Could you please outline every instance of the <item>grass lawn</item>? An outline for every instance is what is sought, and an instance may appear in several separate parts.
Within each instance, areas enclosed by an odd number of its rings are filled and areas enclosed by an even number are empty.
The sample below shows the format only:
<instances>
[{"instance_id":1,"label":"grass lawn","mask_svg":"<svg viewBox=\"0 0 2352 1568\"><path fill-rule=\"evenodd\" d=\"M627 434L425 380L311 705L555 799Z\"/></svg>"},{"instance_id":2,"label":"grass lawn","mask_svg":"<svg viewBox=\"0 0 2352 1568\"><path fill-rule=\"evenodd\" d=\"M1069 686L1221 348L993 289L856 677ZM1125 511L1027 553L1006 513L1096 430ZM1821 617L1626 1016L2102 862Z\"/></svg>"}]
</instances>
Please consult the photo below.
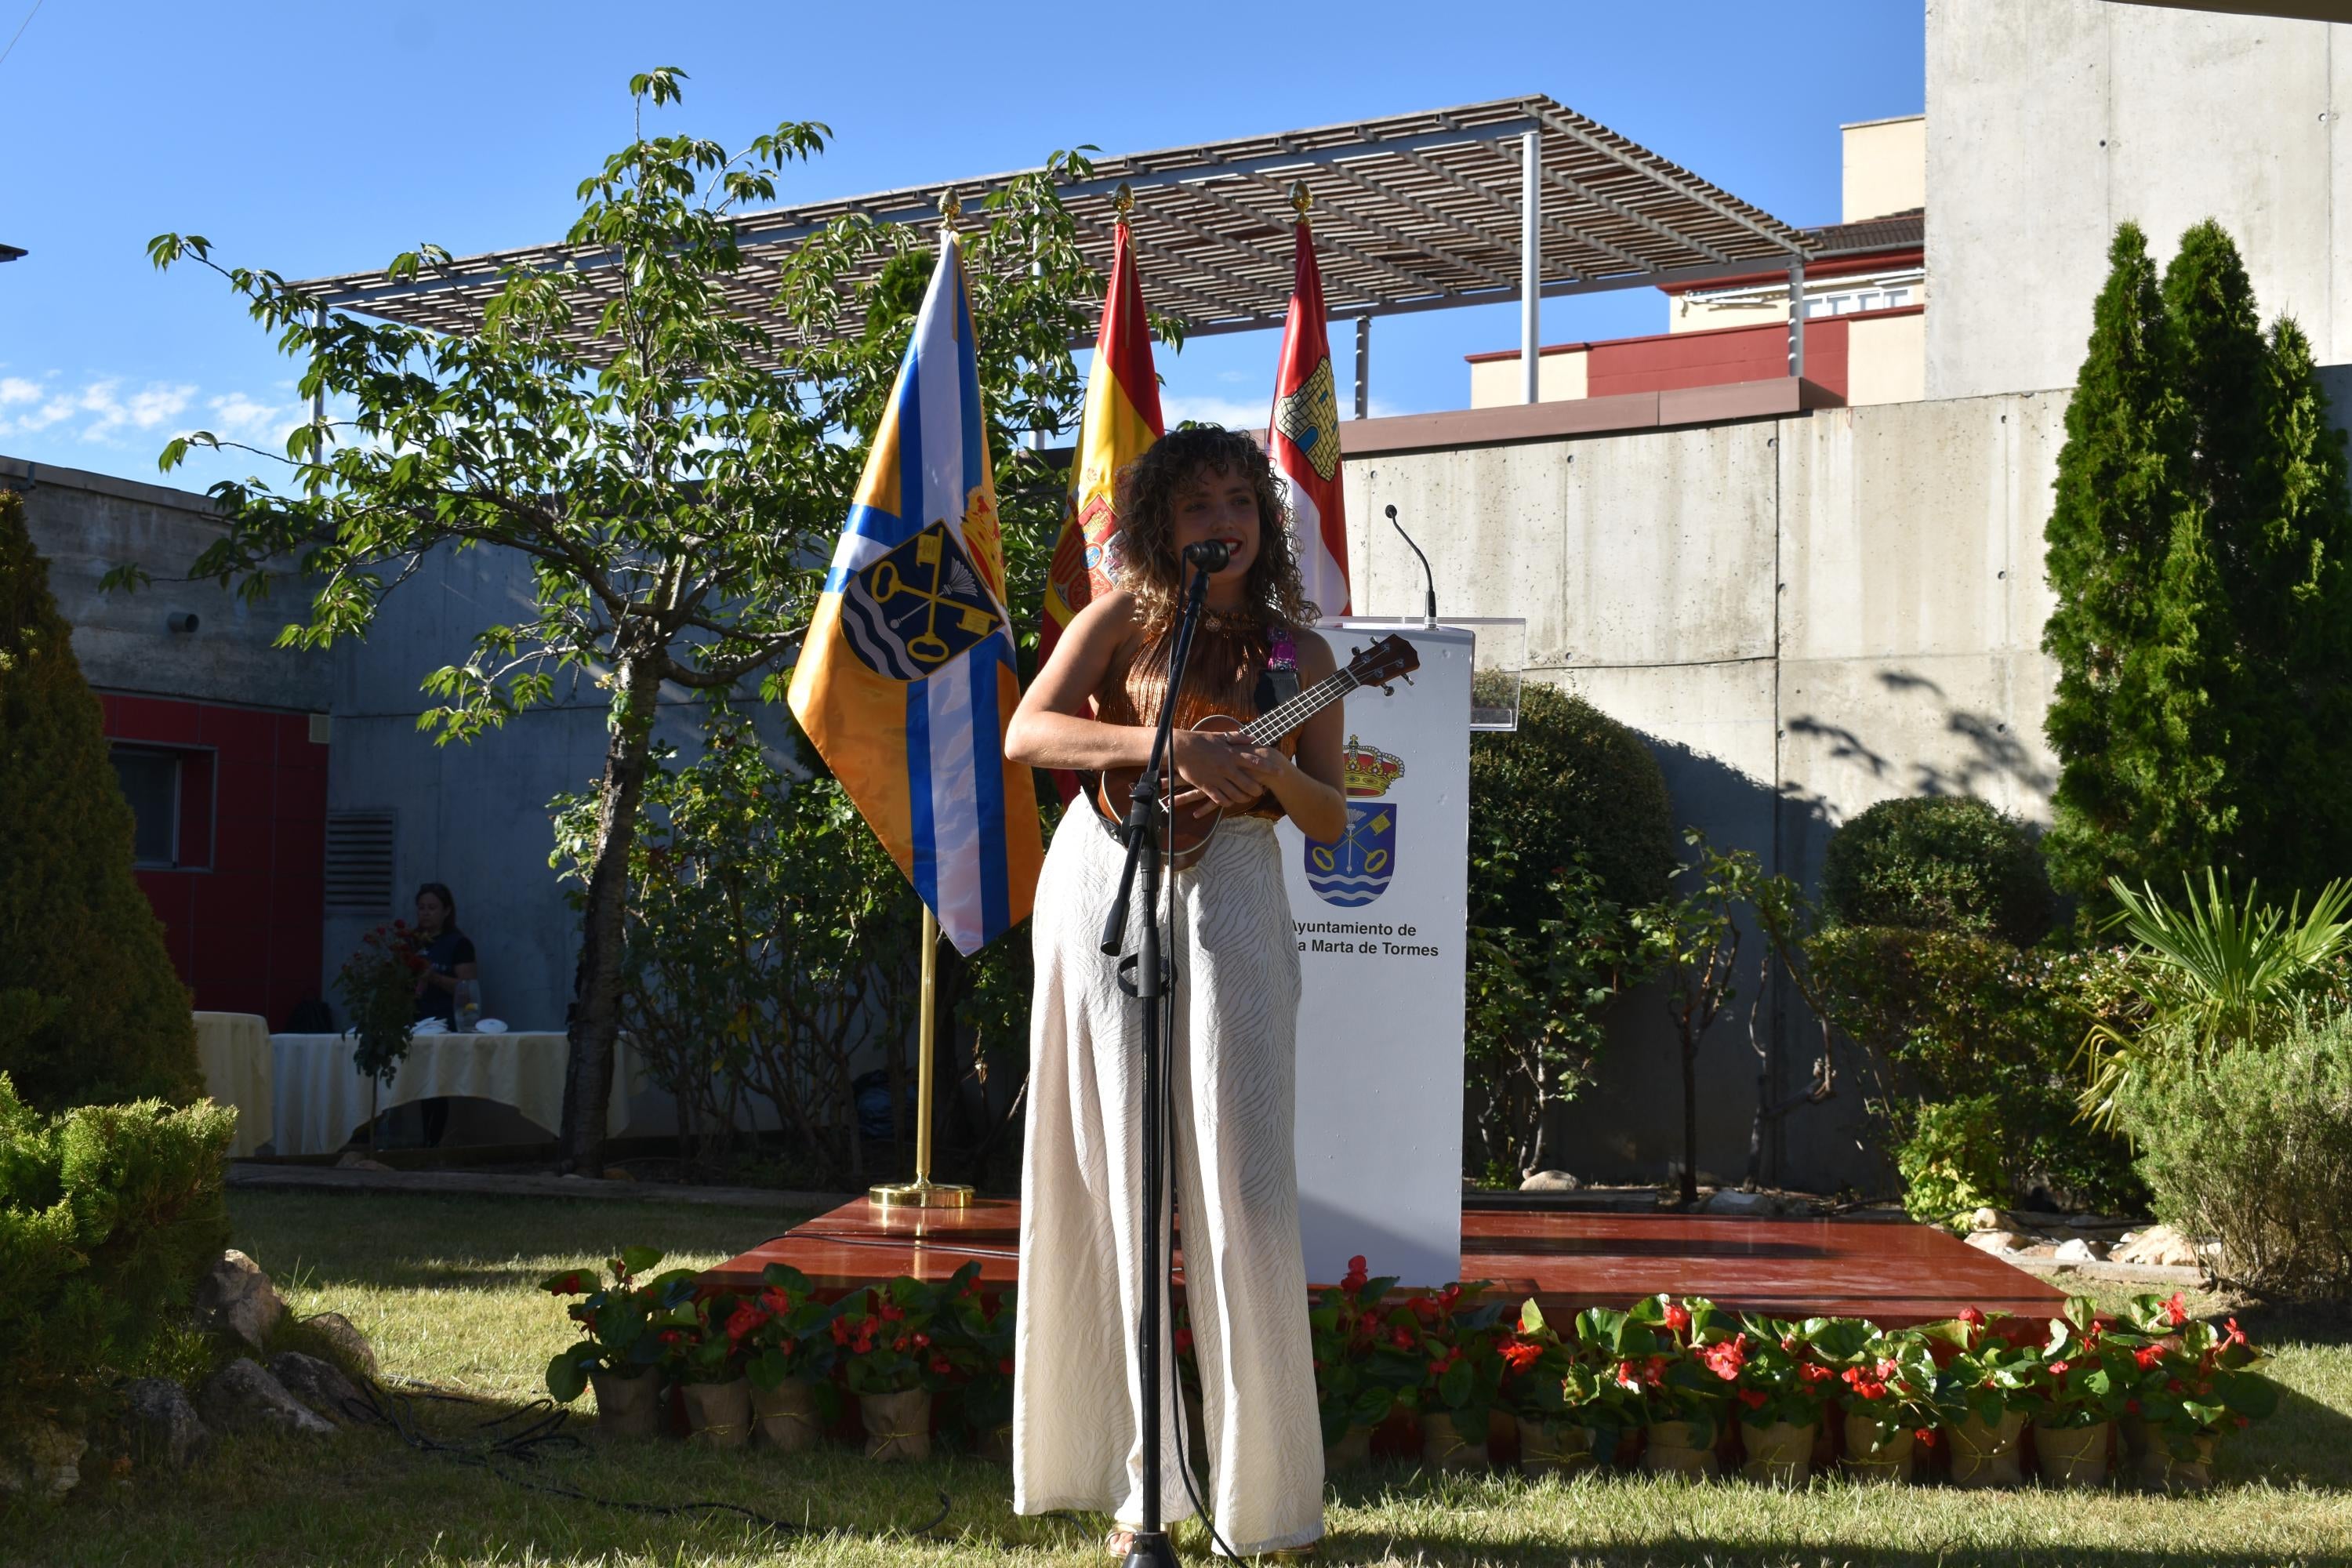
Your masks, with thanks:
<instances>
[{"instance_id":1,"label":"grass lawn","mask_svg":"<svg viewBox=\"0 0 2352 1568\"><path fill-rule=\"evenodd\" d=\"M404 1447L387 1433L359 1431L320 1445L243 1439L193 1473L87 1485L63 1507L18 1506L0 1514L0 1562L47 1564L1077 1564L1097 1563L1103 1521L1014 1518L1006 1470L970 1458L882 1468L844 1452L779 1460L762 1451L710 1455L669 1443L614 1453L557 1454L517 1472L528 1479L649 1504L721 1500L810 1524L810 1532L778 1541L731 1518L635 1514L528 1490L502 1476ZM1534 1484L1508 1475L1444 1479L1387 1465L1334 1485L1324 1562L1354 1564L1518 1564L2180 1563L2352 1563L2352 1330L2257 1317L2250 1326L2279 1352L2273 1372L2289 1393L2281 1413L2224 1450L2225 1488L2204 1498L1864 1488L1822 1480L1801 1493L1609 1474ZM533 1288L543 1273L603 1258L626 1241L665 1246L680 1264L715 1262L784 1229L802 1216L584 1202L241 1194L232 1197L236 1242L274 1275L297 1313L341 1310L373 1338L387 1374L427 1380L515 1405L538 1394L541 1367L567 1335L559 1308ZM471 1415L427 1412L435 1429L453 1431ZM929 1534L912 1534L938 1513L944 1492L948 1515ZM1179 1537L1190 1556L1202 1542L1190 1529Z\"/></svg>"}]
</instances>

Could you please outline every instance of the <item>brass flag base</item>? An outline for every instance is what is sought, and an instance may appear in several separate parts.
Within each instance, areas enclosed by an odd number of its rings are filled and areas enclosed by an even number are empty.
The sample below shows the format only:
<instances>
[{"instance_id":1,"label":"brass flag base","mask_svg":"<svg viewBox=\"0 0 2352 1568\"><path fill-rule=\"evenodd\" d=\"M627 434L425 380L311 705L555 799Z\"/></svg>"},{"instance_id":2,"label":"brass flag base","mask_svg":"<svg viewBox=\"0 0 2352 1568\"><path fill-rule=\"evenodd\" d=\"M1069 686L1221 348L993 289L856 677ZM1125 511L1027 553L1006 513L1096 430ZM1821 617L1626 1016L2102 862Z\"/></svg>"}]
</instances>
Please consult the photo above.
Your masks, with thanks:
<instances>
[{"instance_id":1,"label":"brass flag base","mask_svg":"<svg viewBox=\"0 0 2352 1568\"><path fill-rule=\"evenodd\" d=\"M912 1183L878 1184L869 1188L868 1198L873 1207L886 1209L958 1209L970 1207L973 1200L974 1189L968 1185L936 1184L919 1179Z\"/></svg>"}]
</instances>

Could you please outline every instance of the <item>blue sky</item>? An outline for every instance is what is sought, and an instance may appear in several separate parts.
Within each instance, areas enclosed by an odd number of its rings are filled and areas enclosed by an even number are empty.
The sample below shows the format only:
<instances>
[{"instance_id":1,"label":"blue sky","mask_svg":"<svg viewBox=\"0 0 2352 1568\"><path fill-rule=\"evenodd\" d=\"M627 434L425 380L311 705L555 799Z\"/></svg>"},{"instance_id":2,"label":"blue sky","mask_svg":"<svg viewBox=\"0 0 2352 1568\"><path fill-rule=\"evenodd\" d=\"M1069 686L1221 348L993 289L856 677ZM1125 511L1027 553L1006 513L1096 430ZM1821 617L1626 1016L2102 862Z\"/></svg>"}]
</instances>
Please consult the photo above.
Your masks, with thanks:
<instances>
[{"instance_id":1,"label":"blue sky","mask_svg":"<svg viewBox=\"0 0 2352 1568\"><path fill-rule=\"evenodd\" d=\"M1822 0L1787 15L1745 4L1273 6L1215 3L1053 7L865 4L447 4L201 5L45 0L0 69L0 145L9 149L0 238L31 254L0 268L0 455L156 480L155 453L171 435L199 426L266 438L297 413L292 368L209 273L151 268L143 244L167 228L208 236L219 258L300 277L371 268L425 240L461 254L552 239L569 224L577 180L630 135L627 75L663 63L688 72L686 102L664 124L737 145L786 118L828 121L835 146L779 193L788 202L1021 168L1076 143L1125 153L1533 92L1548 93L1795 224L1838 216L1840 122L1919 111L1924 93L1921 0ZM1371 368L1376 414L1460 407L1468 400L1465 353L1515 343L1515 309L1492 307L1375 321ZM1160 361L1171 416L1262 420L1279 334L1209 339ZM1547 342L1664 330L1662 297L1647 290L1546 303ZM162 482L197 488L251 460L204 457ZM0 0L0 47L31 9L31 0ZM1342 327L1333 344L1347 385L1352 338Z\"/></svg>"}]
</instances>

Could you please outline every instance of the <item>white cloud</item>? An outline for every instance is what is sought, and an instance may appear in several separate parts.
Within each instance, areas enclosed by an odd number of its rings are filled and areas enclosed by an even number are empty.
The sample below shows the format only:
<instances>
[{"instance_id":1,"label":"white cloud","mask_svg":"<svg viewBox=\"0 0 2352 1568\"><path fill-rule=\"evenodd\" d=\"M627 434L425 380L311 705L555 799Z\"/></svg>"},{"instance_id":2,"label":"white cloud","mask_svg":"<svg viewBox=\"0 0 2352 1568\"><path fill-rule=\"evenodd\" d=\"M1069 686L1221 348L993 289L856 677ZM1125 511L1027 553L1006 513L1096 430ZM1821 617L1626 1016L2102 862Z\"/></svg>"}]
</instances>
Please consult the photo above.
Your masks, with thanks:
<instances>
[{"instance_id":1,"label":"white cloud","mask_svg":"<svg viewBox=\"0 0 2352 1568\"><path fill-rule=\"evenodd\" d=\"M1171 428L1185 419L1216 424L1234 429L1246 430L1262 428L1268 414L1265 404L1221 397L1171 393L1163 390L1161 400L1164 423Z\"/></svg>"},{"instance_id":2,"label":"white cloud","mask_svg":"<svg viewBox=\"0 0 2352 1568\"><path fill-rule=\"evenodd\" d=\"M78 409L98 416L79 433L83 441L118 444L117 434L126 429L152 431L177 416L188 405L197 391L194 385L152 383L125 398L120 392L121 384L118 378L107 378L84 386L74 402Z\"/></svg>"},{"instance_id":3,"label":"white cloud","mask_svg":"<svg viewBox=\"0 0 2352 1568\"><path fill-rule=\"evenodd\" d=\"M0 377L0 406L37 400L42 396L43 389L38 384L17 377Z\"/></svg>"}]
</instances>

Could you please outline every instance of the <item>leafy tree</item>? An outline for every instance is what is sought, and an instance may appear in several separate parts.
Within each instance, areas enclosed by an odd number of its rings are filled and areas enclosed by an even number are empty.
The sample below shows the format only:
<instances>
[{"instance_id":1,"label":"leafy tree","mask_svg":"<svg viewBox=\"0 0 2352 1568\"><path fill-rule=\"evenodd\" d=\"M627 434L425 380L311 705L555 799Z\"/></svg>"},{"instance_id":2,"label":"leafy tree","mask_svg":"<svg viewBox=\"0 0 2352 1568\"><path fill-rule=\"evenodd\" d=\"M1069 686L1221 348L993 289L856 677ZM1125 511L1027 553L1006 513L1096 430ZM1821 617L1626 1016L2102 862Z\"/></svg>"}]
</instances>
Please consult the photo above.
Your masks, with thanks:
<instances>
[{"instance_id":1,"label":"leafy tree","mask_svg":"<svg viewBox=\"0 0 2352 1568\"><path fill-rule=\"evenodd\" d=\"M1511 1185L1543 1165L1550 1112L1589 1085L1607 1010L1626 987L1644 977L1628 911L1656 898L1675 869L1671 813L1659 764L1637 735L1578 696L1532 683L1522 689L1519 729L1508 735L1475 735L1472 742L1465 1115L1484 1180Z\"/></svg>"},{"instance_id":2,"label":"leafy tree","mask_svg":"<svg viewBox=\"0 0 2352 1568\"><path fill-rule=\"evenodd\" d=\"M47 584L47 566L31 543L20 495L0 490L0 1067L27 1102L44 1110L152 1098L184 1104L203 1091L190 1001L165 949L163 930L132 873L133 822L111 764L100 703L84 680Z\"/></svg>"},{"instance_id":3,"label":"leafy tree","mask_svg":"<svg viewBox=\"0 0 2352 1568\"><path fill-rule=\"evenodd\" d=\"M2210 221L2189 229L2159 287L2140 231L2122 225L2073 400L2046 536L2048 577L2058 601L2042 639L2061 671L2044 728L2063 763L2046 849L2057 884L2105 907L2109 882L2165 885L2208 867L2308 893L2352 861L2352 513L2342 451L2302 332L2285 321L2263 334L2245 269L2228 235Z\"/></svg>"},{"instance_id":4,"label":"leafy tree","mask_svg":"<svg viewBox=\"0 0 2352 1568\"><path fill-rule=\"evenodd\" d=\"M915 897L838 784L828 777L791 778L744 714L716 700L706 708L699 755L675 766L672 748L657 746L646 783L645 818L632 842L622 979L622 1018L654 1081L677 1100L682 1130L710 1164L724 1165L747 1099L764 1100L814 1163L807 1173L824 1181L845 1167L853 1182L865 1182L852 1085L853 1059L877 1039L894 1043L905 1033L918 923ZM555 864L583 900L598 826L595 797L583 794L557 801Z\"/></svg>"},{"instance_id":5,"label":"leafy tree","mask_svg":"<svg viewBox=\"0 0 2352 1568\"><path fill-rule=\"evenodd\" d=\"M435 550L499 549L529 561L538 594L528 617L485 630L468 654L424 678L441 704L424 717L443 741L472 738L552 695L559 672L591 679L610 690L610 737L583 871L582 994L563 1119L568 1156L583 1169L598 1167L621 1002L630 847L638 828L658 692L726 693L753 680L772 699L814 603L911 317L914 235L853 216L831 223L789 254L772 308L781 331L736 315L728 297L745 279L736 219L748 205L772 201L786 168L822 151L830 131L814 121L787 121L733 155L712 141L646 133L644 110L677 102L683 73L666 68L631 79L639 134L581 184L569 266L507 276L475 331L447 335L331 312L272 272L216 265L204 238L165 234L150 247L159 267L192 260L217 270L288 353L307 363L299 385L356 413L291 435L278 483L254 479L215 485L229 529L192 569L261 597L292 567L308 579L310 615L281 640L310 647L366 630L381 603ZM1044 171L992 193L966 248L1001 495L1034 496L1040 468L1017 434L1067 424L1081 384L1068 349L1100 284L1084 262L1055 182L1087 172L1082 158L1057 154ZM1006 513L1014 565L1051 547L1027 536L1043 508ZM446 258L430 246L394 259L388 276L411 280ZM850 279L877 254L899 257L863 300ZM165 449L167 469L194 446L234 446L201 432Z\"/></svg>"}]
</instances>

